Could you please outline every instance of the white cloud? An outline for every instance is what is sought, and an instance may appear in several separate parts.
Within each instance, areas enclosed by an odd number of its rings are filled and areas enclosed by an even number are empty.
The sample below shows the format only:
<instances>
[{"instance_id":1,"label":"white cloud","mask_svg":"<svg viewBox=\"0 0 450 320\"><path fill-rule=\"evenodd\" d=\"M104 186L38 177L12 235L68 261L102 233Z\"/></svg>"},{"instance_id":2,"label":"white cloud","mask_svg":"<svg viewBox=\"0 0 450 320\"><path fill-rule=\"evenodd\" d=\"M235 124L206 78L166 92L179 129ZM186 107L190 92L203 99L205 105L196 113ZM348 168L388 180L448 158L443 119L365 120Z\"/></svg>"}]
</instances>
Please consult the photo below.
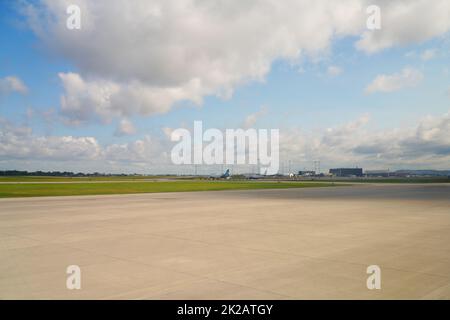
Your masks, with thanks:
<instances>
[{"instance_id":1,"label":"white cloud","mask_svg":"<svg viewBox=\"0 0 450 320\"><path fill-rule=\"evenodd\" d=\"M189 99L200 104L202 98L201 87L195 79L184 86L171 88L167 87L154 87L148 86L138 81L132 81L127 83L105 80L96 80L86 81L78 73L60 73L59 76L62 82L65 92L61 99L61 108L62 114L68 118L74 124L78 124L92 120L99 120L103 122L109 122L114 117L125 117L134 114L150 115L169 111L172 104L179 100Z\"/></svg>"},{"instance_id":2,"label":"white cloud","mask_svg":"<svg viewBox=\"0 0 450 320\"><path fill-rule=\"evenodd\" d=\"M84 169L98 163L106 167L106 163L121 162L121 170L128 171L127 164L133 164L159 162L166 158L166 152L161 141L157 138L147 136L129 143L121 144L113 144L104 146L100 145L96 138L87 136L83 137L65 136L42 136L34 134L30 127L17 126L4 119L0 118L0 157L1 161L24 161L29 164L41 161L51 161L55 163L76 162L83 164Z\"/></svg>"},{"instance_id":3,"label":"white cloud","mask_svg":"<svg viewBox=\"0 0 450 320\"><path fill-rule=\"evenodd\" d=\"M156 162L161 163L162 159L166 159L167 154L161 141L157 138L147 135L143 138L126 144L113 144L103 148L102 158L108 161L117 161L125 163L143 163L150 164Z\"/></svg>"},{"instance_id":4,"label":"white cloud","mask_svg":"<svg viewBox=\"0 0 450 320\"><path fill-rule=\"evenodd\" d=\"M61 161L74 159L83 160L95 159L99 155L100 147L96 139L91 137L55 136L35 136L30 128L26 127L19 127L15 126L6 120L0 118L0 158L35 160L40 159L49 159Z\"/></svg>"},{"instance_id":5,"label":"white cloud","mask_svg":"<svg viewBox=\"0 0 450 320\"><path fill-rule=\"evenodd\" d=\"M373 53L394 46L401 46L416 43L420 43L432 38L441 36L447 33L450 29L450 21L449 17L450 7L450 2L447 0L416 0L412 1L396 0L380 0L373 3L381 6L381 30L367 30L362 34L361 38L356 44L357 48L368 53Z\"/></svg>"},{"instance_id":6,"label":"white cloud","mask_svg":"<svg viewBox=\"0 0 450 320\"><path fill-rule=\"evenodd\" d=\"M448 169L450 161L450 112L439 117L427 117L419 121L416 126L409 128L375 131L368 129L366 125L369 119L366 115L351 123L317 132L304 132L298 129L283 131L280 139L281 147L281 156L285 159L297 159L298 161L311 162L316 159L320 159L324 167L341 166L354 166L359 165L368 168L413 168L422 167L439 169Z\"/></svg>"},{"instance_id":7,"label":"white cloud","mask_svg":"<svg viewBox=\"0 0 450 320\"><path fill-rule=\"evenodd\" d=\"M118 86L110 82L98 82L86 83L79 74L73 73L60 73L59 75L66 94L61 97L61 108L62 114L66 116L77 124L98 117L105 121L109 121L114 111L111 107L111 96L120 90Z\"/></svg>"},{"instance_id":8,"label":"white cloud","mask_svg":"<svg viewBox=\"0 0 450 320\"><path fill-rule=\"evenodd\" d=\"M383 74L378 76L366 87L365 92L366 94L370 94L378 92L391 92L400 90L404 88L413 87L417 86L424 78L423 74L419 70L413 69L415 68L405 67L401 72L388 75Z\"/></svg>"},{"instance_id":9,"label":"white cloud","mask_svg":"<svg viewBox=\"0 0 450 320\"><path fill-rule=\"evenodd\" d=\"M73 32L65 28L66 13L64 9L68 2L62 1L42 1L43 11L28 9L29 16L37 17L32 23L33 28L45 43L53 50L72 60L80 70L78 74L60 74L65 91L62 101L62 112L76 123L94 120L109 121L111 117L126 116L133 114L150 115L167 112L177 101L188 100L201 105L204 95L215 95L226 98L231 96L235 87L243 82L263 80L275 59L297 60L302 53L313 54L327 50L335 34L354 34L363 24L364 16L360 15L361 5L359 0L349 0L345 5L327 1L312 3L308 1L292 1L288 4L281 4L275 1L236 2L220 1L212 3L207 1L109 1L105 2L77 1L82 10L82 30Z\"/></svg>"},{"instance_id":10,"label":"white cloud","mask_svg":"<svg viewBox=\"0 0 450 320\"><path fill-rule=\"evenodd\" d=\"M0 94L7 94L11 93L16 92L20 94L25 94L29 91L27 87L20 78L13 76L8 76L4 78L0 78Z\"/></svg>"},{"instance_id":11,"label":"white cloud","mask_svg":"<svg viewBox=\"0 0 450 320\"><path fill-rule=\"evenodd\" d=\"M309 162L320 159L323 168L338 166L351 166L358 165L368 168L410 168L419 167L447 169L450 162L450 112L439 117L427 117L421 120L413 127L399 129L375 130L368 128L369 116L365 115L349 123L323 130L313 131L303 131L298 128L281 130L280 145L280 159ZM135 171L160 173L167 172L180 172L181 168L170 164L170 151L173 145L167 137L145 136L129 143L102 145L93 137L53 136L43 136L35 135L30 128L16 126L0 118L0 164L5 169L5 163L9 164L8 169L15 169L22 163L26 169L33 168L41 169L45 166L50 166L51 171L59 168L72 171L79 167L86 171L92 171L99 167L102 172L110 170L117 172L129 172ZM165 133L169 134L171 130L167 129Z\"/></svg>"},{"instance_id":12,"label":"white cloud","mask_svg":"<svg viewBox=\"0 0 450 320\"><path fill-rule=\"evenodd\" d=\"M356 47L369 53L390 47L424 40L445 34L450 28L450 20L446 14L450 7L450 2L446 0L435 0L431 6L427 0L408 1L400 0L374 2L382 7L382 31L370 31L366 30L366 8L374 3L369 0L348 0L344 1L324 0L290 0L281 2L274 0L230 1L226 0L211 1L199 0L133 0L88 1L84 0L41 0L37 3L31 2L23 8L30 26L50 50L73 62L77 69L77 74L67 73L60 75L65 91L62 108L65 115L75 123L95 120L108 121L113 117L126 117L133 114L150 115L167 112L179 101L188 100L200 105L204 96L211 95L227 98L231 96L235 87L247 82L264 80L274 60L287 60L297 67L304 57L315 58L319 55L328 53L333 39L348 36L360 37ZM79 5L82 13L82 30L68 30L66 26L66 6L73 3ZM329 69L332 74L340 73L337 69Z\"/></svg>"},{"instance_id":13,"label":"white cloud","mask_svg":"<svg viewBox=\"0 0 450 320\"><path fill-rule=\"evenodd\" d=\"M340 75L343 71L344 70L340 67L336 66L329 66L327 69L327 74L332 77L334 77Z\"/></svg>"},{"instance_id":14,"label":"white cloud","mask_svg":"<svg viewBox=\"0 0 450 320\"><path fill-rule=\"evenodd\" d=\"M254 113L250 114L246 117L242 126L246 129L251 128L255 125L258 119L264 116L268 113L268 111L267 107L263 106L261 106L259 111L258 111Z\"/></svg>"}]
</instances>

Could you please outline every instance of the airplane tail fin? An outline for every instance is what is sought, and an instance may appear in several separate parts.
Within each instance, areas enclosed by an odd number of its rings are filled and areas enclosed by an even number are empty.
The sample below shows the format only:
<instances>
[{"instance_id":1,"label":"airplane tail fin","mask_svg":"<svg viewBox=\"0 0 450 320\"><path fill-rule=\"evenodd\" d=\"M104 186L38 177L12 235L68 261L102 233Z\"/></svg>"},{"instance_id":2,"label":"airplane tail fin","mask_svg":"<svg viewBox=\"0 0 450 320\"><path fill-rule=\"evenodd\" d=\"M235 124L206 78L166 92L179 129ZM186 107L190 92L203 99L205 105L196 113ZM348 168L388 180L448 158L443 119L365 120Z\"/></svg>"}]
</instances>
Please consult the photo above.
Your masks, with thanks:
<instances>
[{"instance_id":1,"label":"airplane tail fin","mask_svg":"<svg viewBox=\"0 0 450 320\"><path fill-rule=\"evenodd\" d=\"M220 176L220 178L229 178L230 176L230 171L228 168L225 173Z\"/></svg>"}]
</instances>

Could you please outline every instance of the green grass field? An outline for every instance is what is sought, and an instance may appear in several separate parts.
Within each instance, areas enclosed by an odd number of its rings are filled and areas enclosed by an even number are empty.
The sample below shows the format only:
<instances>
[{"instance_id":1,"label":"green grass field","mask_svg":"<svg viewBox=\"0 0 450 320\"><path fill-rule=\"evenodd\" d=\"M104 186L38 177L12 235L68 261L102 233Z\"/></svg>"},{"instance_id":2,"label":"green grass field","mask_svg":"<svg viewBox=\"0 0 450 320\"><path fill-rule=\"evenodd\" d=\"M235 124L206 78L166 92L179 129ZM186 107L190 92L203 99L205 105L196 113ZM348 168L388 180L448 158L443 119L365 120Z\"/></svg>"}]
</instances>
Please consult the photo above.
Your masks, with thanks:
<instances>
[{"instance_id":1,"label":"green grass field","mask_svg":"<svg viewBox=\"0 0 450 320\"><path fill-rule=\"evenodd\" d=\"M347 178L325 179L319 180L325 182L330 182L334 181L338 183L340 182L363 183L450 183L450 178L446 177L407 177L405 178ZM318 179L314 181L319 181Z\"/></svg>"},{"instance_id":2,"label":"green grass field","mask_svg":"<svg viewBox=\"0 0 450 320\"><path fill-rule=\"evenodd\" d=\"M155 179L168 178L165 176L110 176L88 177L79 177L45 176L0 176L0 182L67 182L104 181L131 181L150 180Z\"/></svg>"},{"instance_id":3,"label":"green grass field","mask_svg":"<svg viewBox=\"0 0 450 320\"><path fill-rule=\"evenodd\" d=\"M226 181L152 181L138 182L115 182L93 183L62 183L58 184L32 183L22 184L18 183L8 184L0 184L0 198L15 197L65 196L80 195L130 194L135 193L177 192L196 191L238 190L259 189L274 189L297 188L320 187L327 187L334 186L334 183L311 182L270 182Z\"/></svg>"}]
</instances>

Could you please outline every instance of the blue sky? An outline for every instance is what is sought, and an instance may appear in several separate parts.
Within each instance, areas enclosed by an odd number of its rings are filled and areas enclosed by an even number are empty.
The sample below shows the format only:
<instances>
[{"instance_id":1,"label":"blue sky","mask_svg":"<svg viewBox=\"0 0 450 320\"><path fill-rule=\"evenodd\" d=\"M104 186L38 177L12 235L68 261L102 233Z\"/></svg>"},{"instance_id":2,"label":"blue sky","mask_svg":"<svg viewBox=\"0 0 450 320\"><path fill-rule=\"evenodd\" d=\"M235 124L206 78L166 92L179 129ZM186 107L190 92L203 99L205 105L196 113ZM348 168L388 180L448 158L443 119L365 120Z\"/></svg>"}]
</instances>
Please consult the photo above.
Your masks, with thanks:
<instances>
[{"instance_id":1,"label":"blue sky","mask_svg":"<svg viewBox=\"0 0 450 320\"><path fill-rule=\"evenodd\" d=\"M115 171L140 163L136 170L142 170L142 159L109 160L104 158L107 146L122 145L130 146L151 136L158 147L149 154L162 161L154 152L164 152L165 139L164 128L190 127L195 120L202 120L205 127L226 128L239 128L251 114L258 114L254 128L279 128L282 134L291 135L299 134L300 146L290 153L287 147L282 159L297 162L302 168L310 162L299 149L306 148L330 167L337 165L353 166L358 163L374 168L428 167L443 168L450 154L443 152L449 140L428 142L439 147L439 151L398 150L416 136L420 126L439 126L440 134L436 139L441 139L442 132L446 133L450 99L448 93L450 85L449 66L450 44L447 30L426 38L404 43L397 36L389 35L400 43L372 52L357 49L356 44L364 31L350 32L345 36L331 36L318 52L309 53L308 45L298 44L298 49L308 53L295 55L275 52L269 47L265 61L270 65L268 70L240 74L240 68L217 69L221 76L238 80L217 82L201 68L188 71L186 77L174 80L170 87L182 88L186 79L201 78L204 88L199 89L202 102L197 101L188 94L182 99L173 98L162 114L158 108L158 101L150 101L151 106L142 105L139 111L127 111L127 102L111 107L111 117L104 115L110 110L108 105L97 118L81 120L76 117L81 107L96 113L95 99L78 92L78 97L70 97L71 83L63 82L59 74L78 74L85 83L87 92L106 83L128 88L129 84L136 82L147 90L164 87L162 79L167 71L162 67L161 76L151 74L156 66L149 67L150 81L121 67L106 74L102 69L96 70L88 69L85 62L88 52L98 59L112 51L110 47L99 53L97 48L89 48L86 43L106 35L93 29L72 32L86 33L76 40L80 53L57 34L58 24L51 21L38 21L47 28L44 34L37 32L23 6L13 1L0 2L0 79L17 78L27 87L26 94L6 87L6 79L0 97L0 116L3 121L3 146L14 141L5 132L14 128L26 127L32 130L26 138L31 145L35 139L44 140L49 137L94 138L102 155L97 157L82 152L73 157L51 156L58 153L49 149L43 154L20 151L28 142L0 150L0 165L1 169L38 169L42 167L75 168L85 171L98 170L106 160L111 166L104 169ZM330 147L320 142L328 129L344 127L364 117L370 119L354 130L364 130L365 141L349 141L358 131L348 134L341 147L351 153L357 144L379 143L384 132L390 136L398 129L398 148L381 154L356 155L347 159L329 157ZM31 6L39 15L50 13L63 20L67 15L48 1L32 1ZM383 75L401 83L388 90L379 89L369 95L365 90L378 77ZM134 127L133 133L116 134L118 125L124 119ZM81 101L87 105L62 106L61 96ZM220 47L214 47L214 51L204 50L211 60L223 58ZM243 51L235 55L247 66L252 55ZM222 87L232 88L233 93L225 98L217 96ZM312 136L318 139L314 148L304 143ZM135 50L153 50L152 46L140 43ZM401 78L404 69L413 70L411 77ZM156 63L172 63L163 57L156 56ZM82 6L82 10L101 10L92 5ZM231 41L223 50L235 50ZM415 141L416 148L423 147L424 141ZM191 49L187 43L187 49L202 53L198 46ZM152 65L153 61L142 60L142 64ZM162 41L162 51L164 56L164 45L171 45ZM99 39L105 43L110 43L110 39ZM218 57L211 56L219 50ZM267 49L261 44L262 51ZM412 15L416 12L405 12Z\"/></svg>"}]
</instances>

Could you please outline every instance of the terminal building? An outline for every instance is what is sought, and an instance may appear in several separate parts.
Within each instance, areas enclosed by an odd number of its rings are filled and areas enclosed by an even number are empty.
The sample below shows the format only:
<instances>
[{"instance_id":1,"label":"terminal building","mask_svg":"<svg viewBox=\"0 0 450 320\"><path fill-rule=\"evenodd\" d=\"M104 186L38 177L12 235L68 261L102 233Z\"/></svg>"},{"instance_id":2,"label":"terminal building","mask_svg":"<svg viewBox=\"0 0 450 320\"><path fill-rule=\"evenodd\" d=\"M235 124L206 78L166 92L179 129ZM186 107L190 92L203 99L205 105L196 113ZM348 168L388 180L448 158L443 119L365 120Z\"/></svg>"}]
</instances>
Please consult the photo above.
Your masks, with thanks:
<instances>
[{"instance_id":1,"label":"terminal building","mask_svg":"<svg viewBox=\"0 0 450 320\"><path fill-rule=\"evenodd\" d=\"M329 172L331 175L339 177L354 177L354 176L358 177L362 177L363 175L363 169L361 168L338 168L334 169L330 169Z\"/></svg>"}]
</instances>

